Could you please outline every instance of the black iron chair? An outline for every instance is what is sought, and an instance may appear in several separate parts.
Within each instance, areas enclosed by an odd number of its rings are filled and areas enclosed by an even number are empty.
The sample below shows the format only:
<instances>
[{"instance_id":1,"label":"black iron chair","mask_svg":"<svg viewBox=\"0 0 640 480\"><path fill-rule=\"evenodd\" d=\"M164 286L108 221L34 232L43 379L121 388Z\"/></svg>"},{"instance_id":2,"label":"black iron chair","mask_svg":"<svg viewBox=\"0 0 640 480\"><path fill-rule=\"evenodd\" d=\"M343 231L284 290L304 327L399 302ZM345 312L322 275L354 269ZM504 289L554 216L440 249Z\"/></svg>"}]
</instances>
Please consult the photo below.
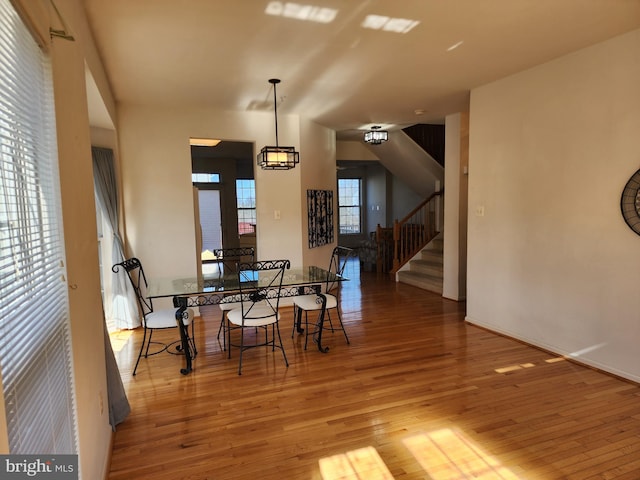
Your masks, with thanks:
<instances>
[{"instance_id":1,"label":"black iron chair","mask_svg":"<svg viewBox=\"0 0 640 480\"><path fill-rule=\"evenodd\" d=\"M240 344L232 344L231 337L231 329L227 328L229 350L228 355L230 359L232 346L240 347L240 354L238 374L241 375L242 369L243 352L248 349L261 346L271 346L273 352L277 348L281 349L286 366L289 366L279 329L279 321L280 317L279 304L282 285L285 270L290 268L290 260L273 260L238 264L238 271L240 307L227 312L227 318L230 324L240 329ZM256 334L255 342L245 345L245 332L246 328L263 328L265 332L265 341L260 343ZM269 339L269 325L271 329L271 339ZM279 344L276 343L276 334L277 338Z\"/></svg>"},{"instance_id":2,"label":"black iron chair","mask_svg":"<svg viewBox=\"0 0 640 480\"><path fill-rule=\"evenodd\" d=\"M342 330L348 345L350 342L341 317L339 302L339 285L340 281L335 279L337 277L342 277L348 260L355 255L356 251L350 248L338 246L332 251L329 267L329 275L324 285L323 294L326 299L323 328L331 331ZM314 295L304 295L295 297L293 301L294 305L294 319L299 319L304 312L305 351L307 347L309 334L317 334L319 320L314 324L314 329L310 331L308 317L308 312L313 311L318 311L318 320L322 310L323 302L321 296ZM334 327L331 317L331 310L336 310L339 325ZM292 332L292 339L298 326L295 320Z\"/></svg>"},{"instance_id":3,"label":"black iron chair","mask_svg":"<svg viewBox=\"0 0 640 480\"><path fill-rule=\"evenodd\" d=\"M255 260L255 251L254 247L237 247L235 248L226 248L214 250L215 261L217 264L217 271L220 276L227 275L237 275L237 267L238 263L253 263ZM218 306L222 312L217 338L219 341L221 333L223 337L223 350L226 350L227 329L229 326L226 317L227 312L233 309L241 307L239 294L233 294L224 297Z\"/></svg>"},{"instance_id":4,"label":"black iron chair","mask_svg":"<svg viewBox=\"0 0 640 480\"><path fill-rule=\"evenodd\" d=\"M112 266L112 272L118 273L121 267L126 272L136 294L141 315L141 319L144 330L142 342L132 375L136 375L137 368L144 350L144 358L166 351L174 354L183 354L180 339L168 344L151 341L154 330L160 329L177 328L176 309L154 310L152 299L146 297L147 281L140 259L134 257L125 260ZM194 312L190 307L182 314L182 322L186 332L191 324L191 334L188 338L189 344L193 353L188 353L194 357L197 353L194 337ZM148 352L152 343L156 348L150 353ZM175 352L169 349L174 346Z\"/></svg>"}]
</instances>

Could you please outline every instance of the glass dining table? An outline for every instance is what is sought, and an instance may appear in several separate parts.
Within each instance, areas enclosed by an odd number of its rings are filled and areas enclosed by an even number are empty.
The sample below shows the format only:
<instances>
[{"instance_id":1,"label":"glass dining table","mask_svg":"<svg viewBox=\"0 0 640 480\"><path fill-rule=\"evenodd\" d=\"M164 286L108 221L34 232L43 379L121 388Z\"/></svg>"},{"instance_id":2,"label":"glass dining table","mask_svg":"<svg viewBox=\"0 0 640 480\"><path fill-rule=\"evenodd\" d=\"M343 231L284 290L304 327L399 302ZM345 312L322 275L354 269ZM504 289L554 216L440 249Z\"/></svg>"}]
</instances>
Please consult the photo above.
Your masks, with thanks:
<instances>
[{"instance_id":1,"label":"glass dining table","mask_svg":"<svg viewBox=\"0 0 640 480\"><path fill-rule=\"evenodd\" d=\"M185 358L185 367L179 371L184 375L189 374L193 367L193 360L198 352L189 340L188 328L182 321L184 313L188 307L212 305L218 304L233 296L238 296L240 292L239 276L235 273L225 273L221 265L217 271L198 277L160 278L150 280L147 289L147 297L152 299L163 298L172 298L176 313L176 321L180 331L181 349ZM330 348L322 346L322 334L326 303L326 298L322 292L322 286L328 282L343 281L347 279L320 267L314 266L296 267L285 270L280 293L281 298L312 294L318 295L318 301L322 303L314 336L320 352L327 353ZM250 287L258 290L263 286L270 284L272 271L256 271L249 277ZM295 320L298 333L304 332L301 326L302 312L299 310ZM246 292L248 286L244 283L241 291ZM248 272L243 272L243 282Z\"/></svg>"}]
</instances>

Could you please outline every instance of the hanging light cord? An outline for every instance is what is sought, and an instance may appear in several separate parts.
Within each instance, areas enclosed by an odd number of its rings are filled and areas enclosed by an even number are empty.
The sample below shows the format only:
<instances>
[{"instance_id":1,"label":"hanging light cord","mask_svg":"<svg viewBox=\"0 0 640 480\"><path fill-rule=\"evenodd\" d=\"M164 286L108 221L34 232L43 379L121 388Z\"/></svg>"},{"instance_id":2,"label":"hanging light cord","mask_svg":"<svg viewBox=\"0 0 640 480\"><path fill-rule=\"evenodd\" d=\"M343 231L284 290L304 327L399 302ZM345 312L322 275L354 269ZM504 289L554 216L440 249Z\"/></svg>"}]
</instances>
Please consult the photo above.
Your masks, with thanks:
<instances>
[{"instance_id":1,"label":"hanging light cord","mask_svg":"<svg viewBox=\"0 0 640 480\"><path fill-rule=\"evenodd\" d=\"M279 146L278 139L278 123L277 110L277 106L276 85L281 81L278 79L270 79L269 82L273 84L274 98L274 106L275 124L275 128L276 148L280 147Z\"/></svg>"}]
</instances>

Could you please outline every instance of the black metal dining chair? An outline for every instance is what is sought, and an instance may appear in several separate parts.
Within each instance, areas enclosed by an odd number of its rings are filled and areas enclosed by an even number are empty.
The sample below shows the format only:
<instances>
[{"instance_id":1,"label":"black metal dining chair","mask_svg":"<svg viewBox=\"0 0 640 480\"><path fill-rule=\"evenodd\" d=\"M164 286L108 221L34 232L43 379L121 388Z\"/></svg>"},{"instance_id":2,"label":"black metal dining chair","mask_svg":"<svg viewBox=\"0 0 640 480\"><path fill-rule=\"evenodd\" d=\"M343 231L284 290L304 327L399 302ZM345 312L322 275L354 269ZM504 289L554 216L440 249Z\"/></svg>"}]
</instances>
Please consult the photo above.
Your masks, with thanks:
<instances>
[{"instance_id":1,"label":"black metal dining chair","mask_svg":"<svg viewBox=\"0 0 640 480\"><path fill-rule=\"evenodd\" d=\"M347 344L351 344L342 320L340 309L339 292L339 287L340 281L335 279L342 277L348 260L355 255L355 250L346 247L336 246L332 252L329 265L329 273L323 287L323 295L326 299L323 328L331 331L340 330L343 332ZM319 322L315 322L313 330L309 328L308 313L313 311L318 312L318 316L322 314L323 301L321 297L315 294L298 296L293 299L294 309L294 319L298 319L304 312L305 334L305 342L304 349L307 349L308 338L310 334L316 334ZM335 310L338 322L338 326L334 326L331 317L331 310ZM298 326L296 321L294 321L292 336L293 337Z\"/></svg>"},{"instance_id":2,"label":"black metal dining chair","mask_svg":"<svg viewBox=\"0 0 640 480\"><path fill-rule=\"evenodd\" d=\"M285 270L290 268L290 260L272 260L238 264L238 272L240 307L227 311L227 318L230 324L240 329L240 344L233 344L231 338L231 328L227 329L228 338L227 343L229 349L228 356L231 357L231 346L240 347L238 375L242 374L243 354L248 349L263 346L271 346L274 352L276 348L281 349L286 366L289 366L279 329L280 312L279 307L280 297ZM247 344L245 340L245 330L250 329L256 330L256 328L264 329L265 341L260 343L257 333L254 342Z\"/></svg>"},{"instance_id":3,"label":"black metal dining chair","mask_svg":"<svg viewBox=\"0 0 640 480\"><path fill-rule=\"evenodd\" d=\"M136 375L137 368L144 351L144 358L166 351L170 353L183 354L180 339L168 344L152 341L153 331L160 329L177 328L176 309L170 309L154 310L152 299L146 297L146 291L148 284L141 262L138 258L132 257L112 266L112 271L117 274L121 268L126 272L136 295L140 312L142 316L141 322L144 329L142 342L132 375ZM187 332L191 324L191 334L187 339L191 348L193 358L198 353L195 346L194 313L192 308L187 308L182 315L182 322ZM149 352L152 343L155 350ZM175 347L175 352L169 349Z\"/></svg>"},{"instance_id":4,"label":"black metal dining chair","mask_svg":"<svg viewBox=\"0 0 640 480\"><path fill-rule=\"evenodd\" d=\"M237 267L238 263L253 263L255 259L255 251L254 247L238 247L234 248L227 248L217 249L213 251L217 264L217 272L219 276L230 275L237 275L238 270ZM219 341L221 333L223 338L223 351L226 350L226 346L227 330L229 326L226 316L228 311L240 307L240 294L225 295L218 305L222 313L217 336Z\"/></svg>"}]
</instances>

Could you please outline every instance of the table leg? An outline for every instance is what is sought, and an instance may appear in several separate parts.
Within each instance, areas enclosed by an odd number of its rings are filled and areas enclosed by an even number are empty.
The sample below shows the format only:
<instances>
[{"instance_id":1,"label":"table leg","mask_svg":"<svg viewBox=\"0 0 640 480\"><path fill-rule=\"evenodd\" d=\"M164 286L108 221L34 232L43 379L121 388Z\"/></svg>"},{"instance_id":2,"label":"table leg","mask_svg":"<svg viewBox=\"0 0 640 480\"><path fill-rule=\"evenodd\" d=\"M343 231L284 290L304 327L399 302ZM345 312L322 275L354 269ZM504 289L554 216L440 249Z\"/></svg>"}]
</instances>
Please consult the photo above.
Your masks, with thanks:
<instances>
[{"instance_id":1,"label":"table leg","mask_svg":"<svg viewBox=\"0 0 640 480\"><path fill-rule=\"evenodd\" d=\"M174 305L177 309L175 315L178 328L180 333L181 345L181 349L185 357L186 366L180 370L180 374L187 375L192 371L192 355L189 341L188 328L183 322L183 316L187 308L187 298L176 297L173 301Z\"/></svg>"},{"instance_id":2,"label":"table leg","mask_svg":"<svg viewBox=\"0 0 640 480\"><path fill-rule=\"evenodd\" d=\"M296 317L294 320L296 324L296 329L299 335L300 334L304 333L304 330L301 325L302 319L302 309L296 307L295 309L296 313Z\"/></svg>"},{"instance_id":3,"label":"table leg","mask_svg":"<svg viewBox=\"0 0 640 480\"><path fill-rule=\"evenodd\" d=\"M317 340L318 348L321 353L326 353L329 351L329 347L322 347L322 338L323 326L326 309L326 297L324 294L318 293L318 297L320 297L322 301L322 307L319 316L317 327Z\"/></svg>"}]
</instances>

